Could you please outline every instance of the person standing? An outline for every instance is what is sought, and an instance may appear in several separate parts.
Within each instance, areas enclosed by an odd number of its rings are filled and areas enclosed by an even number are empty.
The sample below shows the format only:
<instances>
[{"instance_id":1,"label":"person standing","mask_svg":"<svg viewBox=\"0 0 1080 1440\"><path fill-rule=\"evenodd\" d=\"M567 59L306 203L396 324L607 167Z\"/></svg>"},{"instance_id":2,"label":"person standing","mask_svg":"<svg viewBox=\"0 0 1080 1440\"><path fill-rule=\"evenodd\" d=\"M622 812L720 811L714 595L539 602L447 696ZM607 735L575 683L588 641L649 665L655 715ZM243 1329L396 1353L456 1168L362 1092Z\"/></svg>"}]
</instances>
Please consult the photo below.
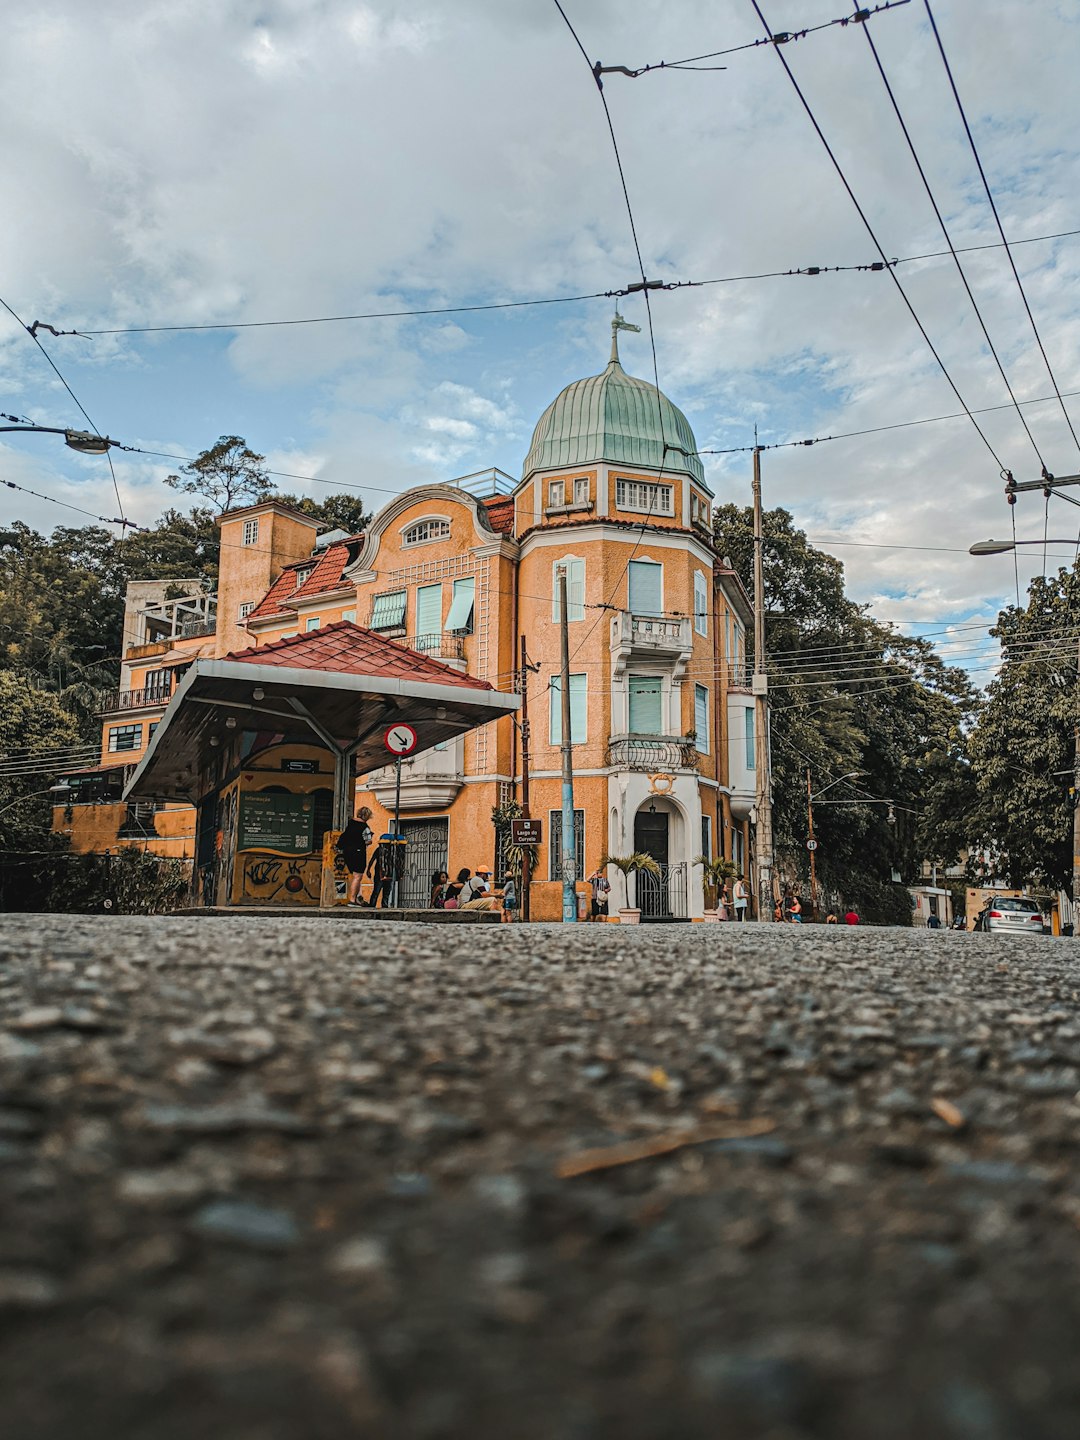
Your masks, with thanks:
<instances>
[{"instance_id":1,"label":"person standing","mask_svg":"<svg viewBox=\"0 0 1080 1440\"><path fill-rule=\"evenodd\" d=\"M934 913L931 913L927 920L927 928L933 930L937 930L942 928L942 923L938 915Z\"/></svg>"},{"instance_id":2,"label":"person standing","mask_svg":"<svg viewBox=\"0 0 1080 1440\"><path fill-rule=\"evenodd\" d=\"M349 873L346 904L358 908L365 904L360 894L361 887L367 863L368 849L374 837L369 824L372 812L368 806L358 808L355 816L348 821L337 842L336 847Z\"/></svg>"},{"instance_id":3,"label":"person standing","mask_svg":"<svg viewBox=\"0 0 1080 1440\"><path fill-rule=\"evenodd\" d=\"M735 881L733 891L733 898L735 921L744 922L746 918L746 914L749 897L749 890L743 877L739 876Z\"/></svg>"},{"instance_id":4,"label":"person standing","mask_svg":"<svg viewBox=\"0 0 1080 1440\"><path fill-rule=\"evenodd\" d=\"M384 832L368 867L369 877L374 870L372 895L369 903L372 908L376 908L381 897L382 908L386 909L393 897L395 881L399 882L404 868L404 847L390 832Z\"/></svg>"},{"instance_id":5,"label":"person standing","mask_svg":"<svg viewBox=\"0 0 1080 1440\"><path fill-rule=\"evenodd\" d=\"M717 899L717 915L718 921L728 921L731 917L732 903L728 883L725 879L721 884Z\"/></svg>"},{"instance_id":6,"label":"person standing","mask_svg":"<svg viewBox=\"0 0 1080 1440\"><path fill-rule=\"evenodd\" d=\"M610 885L605 875L601 869L597 868L588 877L591 893L590 918L592 922L606 920L608 915L608 905Z\"/></svg>"}]
</instances>

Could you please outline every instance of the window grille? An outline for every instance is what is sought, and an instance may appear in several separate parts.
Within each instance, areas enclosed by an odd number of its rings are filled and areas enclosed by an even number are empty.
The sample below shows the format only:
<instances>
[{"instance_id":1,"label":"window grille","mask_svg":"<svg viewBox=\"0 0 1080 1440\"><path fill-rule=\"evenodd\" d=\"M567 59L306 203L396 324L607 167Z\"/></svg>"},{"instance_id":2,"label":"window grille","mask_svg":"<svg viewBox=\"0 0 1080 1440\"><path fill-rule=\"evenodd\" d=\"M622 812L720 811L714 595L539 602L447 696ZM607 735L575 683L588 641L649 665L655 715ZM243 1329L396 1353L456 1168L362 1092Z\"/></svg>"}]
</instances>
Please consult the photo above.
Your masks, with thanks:
<instances>
[{"instance_id":1,"label":"window grille","mask_svg":"<svg viewBox=\"0 0 1080 1440\"><path fill-rule=\"evenodd\" d=\"M390 592L384 592L373 597L373 607L369 627L374 630L386 630L400 628L404 625L407 592L403 589Z\"/></svg>"},{"instance_id":2,"label":"window grille","mask_svg":"<svg viewBox=\"0 0 1080 1440\"><path fill-rule=\"evenodd\" d=\"M451 529L449 521L441 518L435 518L417 522L405 530L403 537L403 544L407 547L449 537Z\"/></svg>"},{"instance_id":3,"label":"window grille","mask_svg":"<svg viewBox=\"0 0 1080 1440\"><path fill-rule=\"evenodd\" d=\"M671 485L655 484L624 479L616 479L616 508L623 510L667 516L673 515L673 489Z\"/></svg>"},{"instance_id":4,"label":"window grille","mask_svg":"<svg viewBox=\"0 0 1080 1440\"><path fill-rule=\"evenodd\" d=\"M549 851L549 880L558 881L562 880L562 810L550 810L549 815L550 836ZM584 879L584 810L574 809L575 862L575 879L579 881Z\"/></svg>"}]
</instances>

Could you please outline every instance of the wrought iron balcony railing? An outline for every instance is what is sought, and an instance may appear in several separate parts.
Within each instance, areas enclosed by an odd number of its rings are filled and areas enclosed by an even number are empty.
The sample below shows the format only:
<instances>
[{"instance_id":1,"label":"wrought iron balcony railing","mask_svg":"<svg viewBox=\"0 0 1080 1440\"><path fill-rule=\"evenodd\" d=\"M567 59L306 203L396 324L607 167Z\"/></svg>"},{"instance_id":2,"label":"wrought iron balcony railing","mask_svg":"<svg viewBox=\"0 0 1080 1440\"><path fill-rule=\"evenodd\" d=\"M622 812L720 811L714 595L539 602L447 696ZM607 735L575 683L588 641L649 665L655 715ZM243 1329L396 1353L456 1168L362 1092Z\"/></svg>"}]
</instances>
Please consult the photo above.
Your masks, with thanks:
<instances>
[{"instance_id":1,"label":"wrought iron balcony railing","mask_svg":"<svg viewBox=\"0 0 1080 1440\"><path fill-rule=\"evenodd\" d=\"M115 690L105 693L99 713L104 714L127 710L154 707L163 708L167 706L171 697L171 690L160 687L152 687L143 689L123 690Z\"/></svg>"},{"instance_id":2,"label":"wrought iron balcony railing","mask_svg":"<svg viewBox=\"0 0 1080 1440\"><path fill-rule=\"evenodd\" d=\"M628 735L611 737L608 742L606 763L610 768L651 773L660 771L697 769L699 754L692 740L676 736Z\"/></svg>"},{"instance_id":3,"label":"wrought iron balcony railing","mask_svg":"<svg viewBox=\"0 0 1080 1440\"><path fill-rule=\"evenodd\" d=\"M459 660L464 658L464 643L462 637L441 632L420 635L395 637L390 636L386 638L397 638L397 643L436 659L447 660Z\"/></svg>"}]
</instances>

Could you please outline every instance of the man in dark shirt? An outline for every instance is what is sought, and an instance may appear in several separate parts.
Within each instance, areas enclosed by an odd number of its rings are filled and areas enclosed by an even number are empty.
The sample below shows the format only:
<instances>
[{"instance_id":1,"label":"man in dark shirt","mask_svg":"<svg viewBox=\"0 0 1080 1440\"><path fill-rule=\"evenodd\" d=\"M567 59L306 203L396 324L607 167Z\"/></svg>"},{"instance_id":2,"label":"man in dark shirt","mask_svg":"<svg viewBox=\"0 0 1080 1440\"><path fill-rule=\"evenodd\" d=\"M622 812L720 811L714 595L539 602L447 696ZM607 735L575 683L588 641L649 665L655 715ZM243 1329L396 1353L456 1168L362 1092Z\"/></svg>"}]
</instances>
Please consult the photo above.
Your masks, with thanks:
<instances>
[{"instance_id":1,"label":"man in dark shirt","mask_svg":"<svg viewBox=\"0 0 1080 1440\"><path fill-rule=\"evenodd\" d=\"M375 909L381 897L383 909L395 899L395 889L400 887L400 881L404 872L405 846L403 841L389 832L381 834L379 844L368 867L368 873L374 870L374 882L370 905Z\"/></svg>"}]
</instances>

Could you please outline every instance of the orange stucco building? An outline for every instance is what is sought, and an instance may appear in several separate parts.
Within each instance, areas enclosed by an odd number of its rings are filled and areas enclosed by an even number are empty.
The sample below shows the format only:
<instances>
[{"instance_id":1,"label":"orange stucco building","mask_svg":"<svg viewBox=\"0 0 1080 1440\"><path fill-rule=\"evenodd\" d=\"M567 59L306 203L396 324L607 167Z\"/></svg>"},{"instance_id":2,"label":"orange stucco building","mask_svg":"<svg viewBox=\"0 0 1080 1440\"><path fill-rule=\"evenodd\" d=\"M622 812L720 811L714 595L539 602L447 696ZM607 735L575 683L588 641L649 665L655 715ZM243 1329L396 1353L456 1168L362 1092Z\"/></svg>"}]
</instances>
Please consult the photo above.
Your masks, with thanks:
<instances>
[{"instance_id":1,"label":"orange stucco building","mask_svg":"<svg viewBox=\"0 0 1080 1440\"><path fill-rule=\"evenodd\" d=\"M643 919L696 918L704 909L699 856L723 854L748 870L756 754L745 639L753 620L743 584L713 547L710 491L687 419L656 387L623 371L613 342L611 361L600 374L568 385L541 416L518 483L498 471L408 490L379 510L362 536L320 535L313 520L273 500L221 516L220 588L213 598L182 582L141 582L130 589L119 688L103 720L101 768L68 778L76 792L55 817L79 850L135 842L163 854L194 854L194 811L185 805L123 806L111 781L141 757L179 679L196 657L220 657L347 620L507 692L521 687L521 637L526 647L531 814L544 822L531 893L533 919L557 919L561 913L560 686L558 573L567 577L577 867L582 881L606 854L651 853L662 867L659 881L638 877ZM408 759L402 768L401 827L408 843L407 901L421 903L435 869L501 865L492 809L520 797L524 756L520 716L507 715ZM372 806L376 833L391 826L395 772L390 765L357 778L357 801ZM612 873L613 899L622 904L622 877Z\"/></svg>"}]
</instances>

